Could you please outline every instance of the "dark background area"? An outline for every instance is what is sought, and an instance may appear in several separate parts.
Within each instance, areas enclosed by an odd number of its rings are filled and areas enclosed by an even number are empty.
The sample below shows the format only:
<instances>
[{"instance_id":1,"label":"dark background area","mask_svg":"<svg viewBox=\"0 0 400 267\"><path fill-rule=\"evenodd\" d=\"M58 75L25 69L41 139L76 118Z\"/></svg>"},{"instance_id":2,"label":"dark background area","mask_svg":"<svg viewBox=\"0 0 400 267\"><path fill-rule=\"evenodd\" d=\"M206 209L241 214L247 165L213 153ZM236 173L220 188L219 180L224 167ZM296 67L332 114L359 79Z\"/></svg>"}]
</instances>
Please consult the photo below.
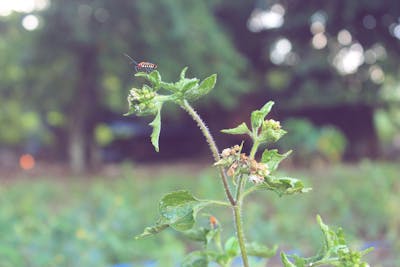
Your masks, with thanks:
<instances>
[{"instance_id":1,"label":"dark background area","mask_svg":"<svg viewBox=\"0 0 400 267\"><path fill-rule=\"evenodd\" d=\"M126 1L116 4L109 1L40 1L22 2L4 2L0 19L1 45L2 56L0 60L1 69L0 90L2 132L0 136L1 156L11 162L2 165L12 166L21 154L28 153L40 161L69 162L69 166L76 172L87 170L104 162L119 162L125 159L144 161L159 159L179 159L204 155L205 151L203 142L191 142L199 137L192 122L172 107L168 110L161 138L161 151L159 155L153 152L150 144L146 142L149 131L148 120L121 116L127 109L126 95L130 88L141 81L133 76L134 70L122 53L127 53L137 60L157 63L165 80L176 80L181 68L189 65L189 75L201 77L214 73L219 75L217 86L210 96L196 104L220 142L226 146L234 141L217 133L222 128L227 128L246 119L250 111L270 99L277 102L273 115L284 122L290 118L297 118L305 123L297 123L287 138L300 138L298 133L309 127L312 132L308 137L313 155L339 154L335 159L358 160L365 157L376 158L394 158L398 156L399 96L398 66L400 29L398 1L307 1L237 1ZM320 151L317 131L325 126L330 126L329 143L339 142L340 150L332 152Z\"/></svg>"}]
</instances>

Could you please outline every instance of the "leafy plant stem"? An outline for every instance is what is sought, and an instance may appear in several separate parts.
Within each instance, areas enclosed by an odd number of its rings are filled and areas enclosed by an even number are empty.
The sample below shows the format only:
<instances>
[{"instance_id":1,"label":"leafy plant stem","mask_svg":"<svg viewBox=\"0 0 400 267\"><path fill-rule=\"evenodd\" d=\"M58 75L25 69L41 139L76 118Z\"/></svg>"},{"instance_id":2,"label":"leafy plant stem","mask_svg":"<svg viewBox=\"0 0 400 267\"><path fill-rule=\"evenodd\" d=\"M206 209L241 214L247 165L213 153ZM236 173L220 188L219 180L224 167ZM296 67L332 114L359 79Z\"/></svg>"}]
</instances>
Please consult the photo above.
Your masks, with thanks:
<instances>
[{"instance_id":1,"label":"leafy plant stem","mask_svg":"<svg viewBox=\"0 0 400 267\"><path fill-rule=\"evenodd\" d=\"M222 206L226 206L231 207L231 204L227 202L214 200L206 200L206 202Z\"/></svg>"},{"instance_id":2,"label":"leafy plant stem","mask_svg":"<svg viewBox=\"0 0 400 267\"><path fill-rule=\"evenodd\" d=\"M223 253L223 249L221 240L221 236L220 232L217 232L215 236L215 239L214 239L216 247L217 247L220 253Z\"/></svg>"},{"instance_id":3,"label":"leafy plant stem","mask_svg":"<svg viewBox=\"0 0 400 267\"><path fill-rule=\"evenodd\" d=\"M243 264L244 267L249 267L248 259L245 244L245 240L242 223L241 212L241 202L237 203L233 208L236 228L238 241L241 252Z\"/></svg>"},{"instance_id":4,"label":"leafy plant stem","mask_svg":"<svg viewBox=\"0 0 400 267\"><path fill-rule=\"evenodd\" d=\"M203 134L206 139L210 149L216 162L220 160L220 157L218 149L216 144L208 128L204 122L198 114L191 106L188 102L189 101L184 100L182 104L182 107L192 118L196 122ZM224 188L227 198L233 207L236 204L229 187L226 174L223 168L224 167L219 167L220 175Z\"/></svg>"},{"instance_id":5,"label":"leafy plant stem","mask_svg":"<svg viewBox=\"0 0 400 267\"><path fill-rule=\"evenodd\" d=\"M256 141L255 140L251 149L249 157L251 158L249 159L254 159L259 146L259 143Z\"/></svg>"},{"instance_id":6,"label":"leafy plant stem","mask_svg":"<svg viewBox=\"0 0 400 267\"><path fill-rule=\"evenodd\" d=\"M239 180L237 184L236 191L236 203L240 202L239 201L240 196L241 196L243 185L243 176L240 176Z\"/></svg>"},{"instance_id":7,"label":"leafy plant stem","mask_svg":"<svg viewBox=\"0 0 400 267\"><path fill-rule=\"evenodd\" d=\"M324 259L320 260L309 264L310 267L325 265L329 264L333 265L338 263L339 262L339 258L335 257L336 258Z\"/></svg>"}]
</instances>

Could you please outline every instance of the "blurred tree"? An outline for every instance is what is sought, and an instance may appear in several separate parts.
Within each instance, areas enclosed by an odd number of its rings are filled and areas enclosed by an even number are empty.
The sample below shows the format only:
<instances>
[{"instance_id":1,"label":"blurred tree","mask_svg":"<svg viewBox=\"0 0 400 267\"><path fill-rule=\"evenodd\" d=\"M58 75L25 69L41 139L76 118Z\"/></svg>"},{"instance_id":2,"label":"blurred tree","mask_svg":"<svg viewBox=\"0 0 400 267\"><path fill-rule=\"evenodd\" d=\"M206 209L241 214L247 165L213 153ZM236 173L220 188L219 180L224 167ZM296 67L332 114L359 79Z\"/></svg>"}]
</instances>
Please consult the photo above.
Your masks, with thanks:
<instances>
[{"instance_id":1,"label":"blurred tree","mask_svg":"<svg viewBox=\"0 0 400 267\"><path fill-rule=\"evenodd\" d=\"M211 1L160 0L156 1L133 1L115 2L103 0L55 0L50 3L49 8L40 13L43 25L36 39L36 53L32 63L36 68L31 74L32 82L39 93L36 98L42 109L55 110L66 115L69 141L68 150L72 170L81 171L86 168L88 159L95 158L94 129L101 118L101 111L107 109L121 113L126 109L127 79L121 81L120 77L131 77L133 70L122 53L128 53L138 61L145 60L157 63L161 71L167 78L174 79L184 65L190 65L192 72L200 76L216 72L220 74L219 88L214 95L214 100L228 107L233 105L238 92L243 91L249 86L239 77L246 67L246 62L236 51L224 32L217 24L212 13L214 5Z\"/></svg>"},{"instance_id":2,"label":"blurred tree","mask_svg":"<svg viewBox=\"0 0 400 267\"><path fill-rule=\"evenodd\" d=\"M34 138L38 141L44 141L48 137L47 132L42 130L43 126L40 119L40 114L29 105L30 88L27 80L26 63L23 59L29 51L29 48L32 43L32 35L24 35L24 30L21 26L17 26L21 19L21 15L15 13L0 21L0 49L1 53L0 62L0 104L0 124L2 128L0 132L0 144L4 147L10 147L15 146L23 142L28 142L29 139ZM31 153L34 151L27 151Z\"/></svg>"},{"instance_id":3,"label":"blurred tree","mask_svg":"<svg viewBox=\"0 0 400 267\"><path fill-rule=\"evenodd\" d=\"M398 19L400 15L400 1L371 1L367 0L353 1L338 0L332 1L322 1L314 0L306 2L295 0L256 0L254 1L238 1L234 4L229 1L222 1L217 14L230 30L238 47L251 61L255 67L256 78L260 86L257 95L265 95L276 100L281 108L285 110L286 114L306 116L318 123L325 123L329 120L339 122L338 124L350 139L350 151L358 151L356 155L374 155L378 152L377 141L373 123L374 110L383 103L379 96L379 92L387 76L397 76L400 56L399 44L400 34L400 25Z\"/></svg>"}]
</instances>

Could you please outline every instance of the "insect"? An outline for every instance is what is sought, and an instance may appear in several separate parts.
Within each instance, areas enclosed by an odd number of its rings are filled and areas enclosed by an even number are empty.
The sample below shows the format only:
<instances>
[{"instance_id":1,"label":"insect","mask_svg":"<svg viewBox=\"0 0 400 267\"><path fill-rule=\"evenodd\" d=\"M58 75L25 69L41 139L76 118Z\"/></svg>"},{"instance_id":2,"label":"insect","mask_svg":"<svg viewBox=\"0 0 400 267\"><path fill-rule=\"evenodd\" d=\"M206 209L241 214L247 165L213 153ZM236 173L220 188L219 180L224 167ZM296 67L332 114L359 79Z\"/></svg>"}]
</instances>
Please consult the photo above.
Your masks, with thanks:
<instances>
[{"instance_id":1,"label":"insect","mask_svg":"<svg viewBox=\"0 0 400 267\"><path fill-rule=\"evenodd\" d=\"M130 55L124 54L131 62L132 65L132 62L135 66L135 71L138 72L144 72L149 73L154 70L157 69L158 66L156 64L148 62L142 62L138 63L129 56Z\"/></svg>"},{"instance_id":2,"label":"insect","mask_svg":"<svg viewBox=\"0 0 400 267\"><path fill-rule=\"evenodd\" d=\"M218 222L216 218L215 217L211 215L209 218L210 224L212 229L214 229L218 226Z\"/></svg>"}]
</instances>

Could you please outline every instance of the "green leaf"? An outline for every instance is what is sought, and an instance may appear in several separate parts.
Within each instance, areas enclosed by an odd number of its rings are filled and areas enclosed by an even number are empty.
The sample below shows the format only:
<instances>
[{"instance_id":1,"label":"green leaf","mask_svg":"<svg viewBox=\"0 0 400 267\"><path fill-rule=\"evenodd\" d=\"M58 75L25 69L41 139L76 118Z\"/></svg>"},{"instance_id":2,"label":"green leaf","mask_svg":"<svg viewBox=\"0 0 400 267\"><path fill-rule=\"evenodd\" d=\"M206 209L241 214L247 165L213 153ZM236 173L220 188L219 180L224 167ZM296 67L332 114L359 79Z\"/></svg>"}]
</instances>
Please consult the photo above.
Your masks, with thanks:
<instances>
[{"instance_id":1,"label":"green leaf","mask_svg":"<svg viewBox=\"0 0 400 267\"><path fill-rule=\"evenodd\" d=\"M226 242L224 248L225 246L225 251L227 255L231 258L235 257L238 255L239 255L240 250L239 243L236 237L230 237Z\"/></svg>"},{"instance_id":2,"label":"green leaf","mask_svg":"<svg viewBox=\"0 0 400 267\"><path fill-rule=\"evenodd\" d=\"M264 119L264 117L261 111L257 110L251 113L251 122L253 133L257 133L259 128L260 128Z\"/></svg>"},{"instance_id":3,"label":"green leaf","mask_svg":"<svg viewBox=\"0 0 400 267\"><path fill-rule=\"evenodd\" d=\"M221 228L217 227L219 228L211 229L209 229L208 233L206 235L206 244L209 244L216 236L220 234Z\"/></svg>"},{"instance_id":4,"label":"green leaf","mask_svg":"<svg viewBox=\"0 0 400 267\"><path fill-rule=\"evenodd\" d=\"M260 110L264 116L264 119L266 115L267 116L271 110L273 105L274 105L274 102L272 101L268 101Z\"/></svg>"},{"instance_id":5,"label":"green leaf","mask_svg":"<svg viewBox=\"0 0 400 267\"><path fill-rule=\"evenodd\" d=\"M161 128L161 112L162 104L159 104L156 116L154 119L149 125L153 127L153 130L151 136L151 142L153 145L156 151L159 152L159 139Z\"/></svg>"},{"instance_id":6,"label":"green leaf","mask_svg":"<svg viewBox=\"0 0 400 267\"><path fill-rule=\"evenodd\" d=\"M205 201L200 201L195 198L187 191L175 191L164 196L161 200L159 204L159 210L162 217L167 221L170 226L176 230L180 231L184 231L188 230L192 228L195 222L195 218L199 210L212 203Z\"/></svg>"},{"instance_id":7,"label":"green leaf","mask_svg":"<svg viewBox=\"0 0 400 267\"><path fill-rule=\"evenodd\" d=\"M291 262L289 260L284 252L281 252L281 259L284 266L285 267L304 267L302 266L297 266L295 265Z\"/></svg>"},{"instance_id":8,"label":"green leaf","mask_svg":"<svg viewBox=\"0 0 400 267\"><path fill-rule=\"evenodd\" d=\"M256 185L257 190L258 189L263 189L270 190L275 192L280 196L285 195L289 195L297 193L304 193L308 192L312 189L310 188L305 188L303 183L299 180L294 178L286 177L278 178L270 175L266 177L265 176L265 181L263 183Z\"/></svg>"},{"instance_id":9,"label":"green leaf","mask_svg":"<svg viewBox=\"0 0 400 267\"><path fill-rule=\"evenodd\" d=\"M258 139L259 143L272 143L278 141L281 137L287 133L285 130L281 129L277 129L267 128L269 129L264 129L262 130Z\"/></svg>"},{"instance_id":10,"label":"green leaf","mask_svg":"<svg viewBox=\"0 0 400 267\"><path fill-rule=\"evenodd\" d=\"M251 242L253 243L246 244L246 247L248 255L253 256L265 258L269 258L273 257L276 253L278 248L279 247L275 245L273 248L269 248L261 244L255 242Z\"/></svg>"},{"instance_id":11,"label":"green leaf","mask_svg":"<svg viewBox=\"0 0 400 267\"><path fill-rule=\"evenodd\" d=\"M278 167L280 162L287 157L292 153L292 150L289 151L283 154L279 154L277 149L269 150L267 149L263 152L261 162L267 164L269 172L270 171L271 172L275 171Z\"/></svg>"},{"instance_id":12,"label":"green leaf","mask_svg":"<svg viewBox=\"0 0 400 267\"><path fill-rule=\"evenodd\" d=\"M256 110L251 113L251 122L253 133L257 133L259 128L262 124L263 121L270 111L275 102L272 101L268 101L260 110Z\"/></svg>"},{"instance_id":13,"label":"green leaf","mask_svg":"<svg viewBox=\"0 0 400 267\"><path fill-rule=\"evenodd\" d=\"M174 83L169 83L161 81L160 83L160 87L172 92L176 92L178 90Z\"/></svg>"},{"instance_id":14,"label":"green leaf","mask_svg":"<svg viewBox=\"0 0 400 267\"><path fill-rule=\"evenodd\" d=\"M196 251L192 252L185 257L181 265L183 267L207 267L209 262L208 260L207 253L203 251Z\"/></svg>"},{"instance_id":15,"label":"green leaf","mask_svg":"<svg viewBox=\"0 0 400 267\"><path fill-rule=\"evenodd\" d=\"M149 74L145 72L138 72L133 76L138 77L142 77L149 80Z\"/></svg>"},{"instance_id":16,"label":"green leaf","mask_svg":"<svg viewBox=\"0 0 400 267\"><path fill-rule=\"evenodd\" d=\"M349 248L346 243L342 229L340 228L336 231L332 230L328 225L324 224L320 216L317 214L317 220L323 234L324 238L324 242L321 251L315 256L308 258L303 258L295 255L291 256L295 261L295 264L291 263L283 252L281 255L282 261L284 264L284 266L294 266L298 267L309 266L320 266L324 265L335 266L352 267L356 266L365 267L369 266L368 263L362 261L361 258L373 248L362 251L354 251Z\"/></svg>"},{"instance_id":17,"label":"green leaf","mask_svg":"<svg viewBox=\"0 0 400 267\"><path fill-rule=\"evenodd\" d=\"M196 100L201 97L205 95L211 91L214 87L216 83L217 75L215 74L213 74L202 81L200 85L198 87L190 88L192 89L186 91L184 97L186 99L190 101Z\"/></svg>"},{"instance_id":18,"label":"green leaf","mask_svg":"<svg viewBox=\"0 0 400 267\"><path fill-rule=\"evenodd\" d=\"M185 79L185 75L188 68L187 66L183 68L180 74L180 78L181 80Z\"/></svg>"},{"instance_id":19,"label":"green leaf","mask_svg":"<svg viewBox=\"0 0 400 267\"><path fill-rule=\"evenodd\" d=\"M135 236L135 239L140 239L148 237L156 234L162 231L168 227L170 225L163 223L164 222L160 219L155 226L147 227L144 230L142 234Z\"/></svg>"},{"instance_id":20,"label":"green leaf","mask_svg":"<svg viewBox=\"0 0 400 267\"><path fill-rule=\"evenodd\" d=\"M199 79L196 78L188 79L185 78L181 83L180 86L181 88L179 90L180 92L185 93L187 91L195 88L199 86L198 85Z\"/></svg>"},{"instance_id":21,"label":"green leaf","mask_svg":"<svg viewBox=\"0 0 400 267\"><path fill-rule=\"evenodd\" d=\"M247 126L246 123L243 122L243 123L234 128L228 129L224 129L220 131L227 134L235 134L233 135L242 134L251 134L250 131Z\"/></svg>"},{"instance_id":22,"label":"green leaf","mask_svg":"<svg viewBox=\"0 0 400 267\"><path fill-rule=\"evenodd\" d=\"M201 242L208 243L207 236L209 234L210 230L203 227L199 227L201 228L192 229L182 232L184 236L191 240Z\"/></svg>"},{"instance_id":23,"label":"green leaf","mask_svg":"<svg viewBox=\"0 0 400 267\"><path fill-rule=\"evenodd\" d=\"M149 81L150 81L156 89L159 89L161 84L160 85L161 81L161 77L160 73L156 70L152 71L148 76Z\"/></svg>"}]
</instances>

